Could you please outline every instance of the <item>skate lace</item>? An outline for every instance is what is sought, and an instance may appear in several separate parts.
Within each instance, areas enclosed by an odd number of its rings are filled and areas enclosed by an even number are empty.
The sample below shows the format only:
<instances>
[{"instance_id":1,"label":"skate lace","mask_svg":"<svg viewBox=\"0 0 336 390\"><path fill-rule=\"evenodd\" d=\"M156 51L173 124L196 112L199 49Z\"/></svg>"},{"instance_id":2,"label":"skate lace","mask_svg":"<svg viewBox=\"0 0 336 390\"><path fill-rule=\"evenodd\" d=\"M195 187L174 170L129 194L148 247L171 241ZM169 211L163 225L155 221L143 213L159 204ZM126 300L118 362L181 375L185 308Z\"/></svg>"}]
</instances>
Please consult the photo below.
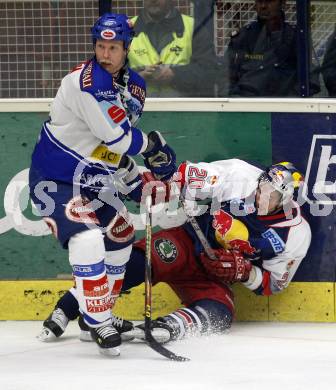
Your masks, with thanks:
<instances>
[{"instance_id":1,"label":"skate lace","mask_svg":"<svg viewBox=\"0 0 336 390\"><path fill-rule=\"evenodd\" d=\"M110 336L114 335L118 332L111 326L109 326L108 325L96 329L96 331L100 337L105 338L109 337Z\"/></svg>"},{"instance_id":2,"label":"skate lace","mask_svg":"<svg viewBox=\"0 0 336 390\"><path fill-rule=\"evenodd\" d=\"M112 324L115 326L122 328L123 324L123 319L117 316L112 315Z\"/></svg>"},{"instance_id":3,"label":"skate lace","mask_svg":"<svg viewBox=\"0 0 336 390\"><path fill-rule=\"evenodd\" d=\"M57 308L59 309L54 310L54 311L52 314L52 321L53 321L57 324L64 330L68 323L68 319L62 310L62 309Z\"/></svg>"}]
</instances>

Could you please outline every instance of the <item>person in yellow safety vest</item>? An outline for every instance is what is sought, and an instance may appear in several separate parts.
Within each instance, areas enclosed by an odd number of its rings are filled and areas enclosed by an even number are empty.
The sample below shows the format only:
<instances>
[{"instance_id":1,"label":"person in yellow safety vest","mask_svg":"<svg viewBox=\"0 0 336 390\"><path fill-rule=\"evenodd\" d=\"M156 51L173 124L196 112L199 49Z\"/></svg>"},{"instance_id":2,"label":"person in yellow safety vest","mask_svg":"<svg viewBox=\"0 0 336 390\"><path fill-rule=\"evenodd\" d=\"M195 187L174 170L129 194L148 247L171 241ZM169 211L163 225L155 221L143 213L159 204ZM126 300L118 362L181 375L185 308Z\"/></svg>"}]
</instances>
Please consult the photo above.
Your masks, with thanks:
<instances>
[{"instance_id":1,"label":"person in yellow safety vest","mask_svg":"<svg viewBox=\"0 0 336 390\"><path fill-rule=\"evenodd\" d=\"M214 46L206 29L202 28L195 29L195 22L194 18L180 13L178 9L174 7L172 0L144 0L144 7L137 16L132 19L136 35L132 43L128 56L130 67L135 70L146 80L148 97L208 97L214 96L214 80L216 64L214 52Z\"/></svg>"}]
</instances>

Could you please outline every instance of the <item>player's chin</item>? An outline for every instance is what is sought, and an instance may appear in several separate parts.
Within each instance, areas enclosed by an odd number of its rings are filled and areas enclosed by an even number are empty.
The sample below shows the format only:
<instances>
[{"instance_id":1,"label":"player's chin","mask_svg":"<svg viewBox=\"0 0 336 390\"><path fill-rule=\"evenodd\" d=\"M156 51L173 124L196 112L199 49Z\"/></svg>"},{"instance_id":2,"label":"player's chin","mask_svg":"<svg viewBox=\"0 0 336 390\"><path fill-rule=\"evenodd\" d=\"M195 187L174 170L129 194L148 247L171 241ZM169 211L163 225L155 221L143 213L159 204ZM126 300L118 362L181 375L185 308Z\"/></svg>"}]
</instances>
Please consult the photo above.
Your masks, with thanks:
<instances>
[{"instance_id":1,"label":"player's chin","mask_svg":"<svg viewBox=\"0 0 336 390\"><path fill-rule=\"evenodd\" d=\"M266 207L259 206L258 208L257 206L257 215L259 216L263 216L268 215L268 209L264 208Z\"/></svg>"},{"instance_id":2,"label":"player's chin","mask_svg":"<svg viewBox=\"0 0 336 390\"><path fill-rule=\"evenodd\" d=\"M112 64L103 62L100 62L100 64L106 71L110 73L114 73L115 72L115 68Z\"/></svg>"}]
</instances>

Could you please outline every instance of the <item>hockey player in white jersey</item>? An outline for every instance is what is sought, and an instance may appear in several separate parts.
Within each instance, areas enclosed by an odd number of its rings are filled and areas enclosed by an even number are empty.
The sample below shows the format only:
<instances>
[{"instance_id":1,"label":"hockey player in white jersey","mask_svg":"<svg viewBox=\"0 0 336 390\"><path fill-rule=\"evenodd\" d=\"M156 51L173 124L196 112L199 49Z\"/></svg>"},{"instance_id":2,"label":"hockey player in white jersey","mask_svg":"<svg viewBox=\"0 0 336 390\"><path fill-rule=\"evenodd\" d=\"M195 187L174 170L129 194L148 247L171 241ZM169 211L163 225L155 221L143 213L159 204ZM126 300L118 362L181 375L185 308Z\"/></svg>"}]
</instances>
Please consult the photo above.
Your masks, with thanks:
<instances>
[{"instance_id":1,"label":"hockey player in white jersey","mask_svg":"<svg viewBox=\"0 0 336 390\"><path fill-rule=\"evenodd\" d=\"M50 119L44 123L32 156L30 175L30 191L32 199L63 247L69 250L69 258L76 284L77 298L84 321L90 328L92 336L102 353L114 355L119 353L120 336L113 326L111 316L111 308L119 294L134 239L134 229L130 223L120 194L139 196L141 178L134 162L130 156L141 155L147 168L159 179L168 180L176 170L175 154L156 130L147 135L135 126L137 119L141 116L146 94L145 81L127 66L127 55L134 34L132 26L126 15L109 13L100 17L91 29L95 57L73 69L63 80L51 107ZM117 218L120 225L116 234L111 229Z\"/></svg>"},{"instance_id":2,"label":"hockey player in white jersey","mask_svg":"<svg viewBox=\"0 0 336 390\"><path fill-rule=\"evenodd\" d=\"M210 330L221 331L230 326L234 311L233 295L227 283L241 282L249 289L260 295L269 295L280 292L287 287L308 250L311 239L310 227L301 214L300 207L293 199L293 195L302 182L302 176L289 162L274 165L264 171L241 160L234 159L205 163L182 163L178 170L178 177L185 197L189 199L189 209L196 215L196 219L207 240L217 256L217 260L208 258L200 241L191 225L187 222L181 226L153 233L152 260L154 283L165 282L171 286L186 306L153 322L154 327L164 328L169 331L168 339L177 339L192 333L200 334ZM72 291L64 295L57 304L55 310L44 323L44 327L51 330L57 336L62 335L69 320L78 317L78 305ZM145 241L141 240L135 243L126 274L124 288L129 289L144 281L145 253ZM194 203L195 199L210 199L213 203L199 207ZM131 327L130 323L120 320L119 332L128 331ZM60 320L56 315L58 310L63 312ZM85 335L85 330L82 326L81 336Z\"/></svg>"}]
</instances>

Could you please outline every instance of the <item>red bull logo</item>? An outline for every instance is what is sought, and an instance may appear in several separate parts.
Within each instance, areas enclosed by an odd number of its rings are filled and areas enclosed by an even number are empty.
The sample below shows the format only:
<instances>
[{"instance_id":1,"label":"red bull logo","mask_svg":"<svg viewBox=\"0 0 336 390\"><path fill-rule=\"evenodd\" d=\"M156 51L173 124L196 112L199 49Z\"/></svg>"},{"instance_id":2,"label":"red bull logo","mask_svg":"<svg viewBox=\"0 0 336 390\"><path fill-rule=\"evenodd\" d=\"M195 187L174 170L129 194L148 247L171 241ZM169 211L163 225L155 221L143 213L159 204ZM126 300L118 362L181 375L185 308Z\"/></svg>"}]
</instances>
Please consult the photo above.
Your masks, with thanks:
<instances>
[{"instance_id":1,"label":"red bull logo","mask_svg":"<svg viewBox=\"0 0 336 390\"><path fill-rule=\"evenodd\" d=\"M227 232L231 229L233 220L232 216L222 210L221 210L214 212L214 216L212 224L213 227L223 238Z\"/></svg>"},{"instance_id":2,"label":"red bull logo","mask_svg":"<svg viewBox=\"0 0 336 390\"><path fill-rule=\"evenodd\" d=\"M234 219L230 214L222 210L220 210L216 212L215 211L213 220L212 225L215 230L215 235L217 240L223 247L236 250L247 255L253 255L257 250L252 246L248 240L249 234L248 230L244 223L238 219Z\"/></svg>"}]
</instances>

